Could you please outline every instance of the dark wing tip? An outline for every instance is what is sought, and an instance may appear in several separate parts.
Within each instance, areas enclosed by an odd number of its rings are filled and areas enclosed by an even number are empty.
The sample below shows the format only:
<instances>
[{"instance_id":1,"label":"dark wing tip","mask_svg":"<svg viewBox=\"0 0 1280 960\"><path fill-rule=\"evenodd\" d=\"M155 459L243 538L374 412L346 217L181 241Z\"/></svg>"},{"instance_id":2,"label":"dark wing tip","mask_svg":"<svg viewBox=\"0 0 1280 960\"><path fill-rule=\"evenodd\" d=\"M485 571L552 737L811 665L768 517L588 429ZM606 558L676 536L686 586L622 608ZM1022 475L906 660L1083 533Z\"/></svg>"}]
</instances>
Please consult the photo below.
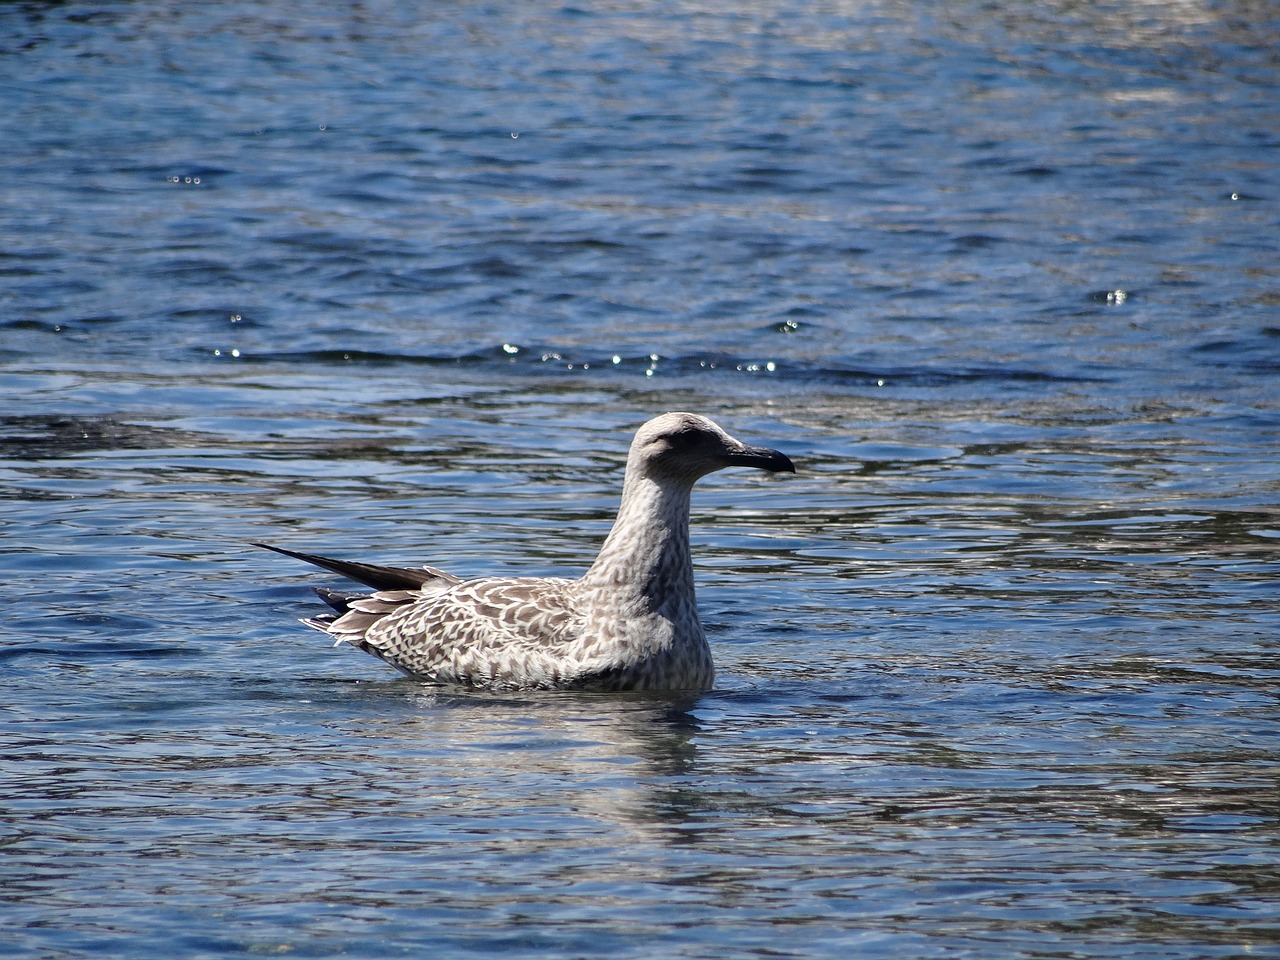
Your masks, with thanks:
<instances>
[{"instance_id":1,"label":"dark wing tip","mask_svg":"<svg viewBox=\"0 0 1280 960\"><path fill-rule=\"evenodd\" d=\"M317 566L378 590L415 590L430 582L444 578L454 580L448 575L432 569L383 566L336 559L293 551L263 543L250 541L252 545Z\"/></svg>"}]
</instances>

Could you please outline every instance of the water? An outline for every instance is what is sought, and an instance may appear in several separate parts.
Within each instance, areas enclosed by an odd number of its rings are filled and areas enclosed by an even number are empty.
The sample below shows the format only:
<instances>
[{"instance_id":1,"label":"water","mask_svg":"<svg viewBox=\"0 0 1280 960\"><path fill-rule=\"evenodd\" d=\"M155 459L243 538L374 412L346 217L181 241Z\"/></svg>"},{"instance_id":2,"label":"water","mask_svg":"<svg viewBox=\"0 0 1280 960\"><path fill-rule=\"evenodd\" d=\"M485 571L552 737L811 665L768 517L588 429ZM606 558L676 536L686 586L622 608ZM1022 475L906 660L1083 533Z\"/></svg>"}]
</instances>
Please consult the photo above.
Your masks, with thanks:
<instances>
[{"instance_id":1,"label":"water","mask_svg":"<svg viewBox=\"0 0 1280 960\"><path fill-rule=\"evenodd\" d=\"M0 956L1022 957L1252 957L1280 955L1277 652L1280 521L1280 196L1276 10L1263 3L905 3L585 5L388 4L9 4L0 10L0 485L5 619L0 627ZM294 623L317 608L305 585L333 580L245 546L250 539L369 560L437 563L462 574L581 572L609 527L630 431L664 409L694 409L797 460L796 477L726 471L697 488L694 537L701 606L720 670L716 690L693 699L553 695L483 696L425 688Z\"/></svg>"}]
</instances>

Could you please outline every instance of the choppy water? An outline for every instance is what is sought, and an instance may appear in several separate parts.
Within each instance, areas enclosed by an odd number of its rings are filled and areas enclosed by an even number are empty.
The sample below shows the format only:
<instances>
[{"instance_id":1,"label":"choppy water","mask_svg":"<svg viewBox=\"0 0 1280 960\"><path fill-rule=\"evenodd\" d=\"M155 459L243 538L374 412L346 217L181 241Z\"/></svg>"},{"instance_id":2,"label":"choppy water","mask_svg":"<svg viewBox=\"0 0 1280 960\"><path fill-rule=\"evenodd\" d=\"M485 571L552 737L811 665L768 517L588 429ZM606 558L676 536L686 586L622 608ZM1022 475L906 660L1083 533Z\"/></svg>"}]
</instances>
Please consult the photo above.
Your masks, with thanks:
<instances>
[{"instance_id":1,"label":"choppy water","mask_svg":"<svg viewBox=\"0 0 1280 960\"><path fill-rule=\"evenodd\" d=\"M0 8L0 569L5 613L0 629L0 956L1020 957L1250 957L1278 956L1280 381L1280 26L1274 5L1254 2L637 4L391 4L7 4ZM684 407L794 456L795 478L727 471L699 486L694 531L701 605L721 673L717 690L689 701L601 696L482 696L430 690L298 627L315 575L243 544L250 538L370 560L438 563L463 574L580 572L609 526L630 430L653 413Z\"/></svg>"}]
</instances>

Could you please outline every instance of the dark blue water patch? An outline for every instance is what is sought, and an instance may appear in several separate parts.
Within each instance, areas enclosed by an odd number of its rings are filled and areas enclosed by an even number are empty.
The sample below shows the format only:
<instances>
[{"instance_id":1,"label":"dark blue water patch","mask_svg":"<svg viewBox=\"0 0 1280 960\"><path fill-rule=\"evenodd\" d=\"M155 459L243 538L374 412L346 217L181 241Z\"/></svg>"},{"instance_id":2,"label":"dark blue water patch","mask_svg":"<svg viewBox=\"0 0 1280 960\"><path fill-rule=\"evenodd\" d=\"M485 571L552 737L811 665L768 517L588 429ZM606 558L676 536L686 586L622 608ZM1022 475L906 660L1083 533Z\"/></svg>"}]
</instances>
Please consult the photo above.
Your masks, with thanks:
<instances>
[{"instance_id":1,"label":"dark blue water patch","mask_svg":"<svg viewBox=\"0 0 1280 960\"><path fill-rule=\"evenodd\" d=\"M889 367L875 370L809 365L788 362L776 365L788 378L797 377L806 381L864 386L891 386L942 387L963 383L1087 383L1104 382L1103 378L1015 367L976 367L952 369L904 369Z\"/></svg>"},{"instance_id":2,"label":"dark blue water patch","mask_svg":"<svg viewBox=\"0 0 1280 960\"><path fill-rule=\"evenodd\" d=\"M986 234L968 234L954 238L952 242L954 252L964 252L979 251L1010 242L1008 238Z\"/></svg>"},{"instance_id":3,"label":"dark blue water patch","mask_svg":"<svg viewBox=\"0 0 1280 960\"><path fill-rule=\"evenodd\" d=\"M1255 334L1228 339L1218 339L1200 343L1188 348L1188 352L1197 357L1197 362L1221 368L1231 368L1262 376L1280 371L1280 336L1275 332L1275 328L1264 327Z\"/></svg>"},{"instance_id":4,"label":"dark blue water patch","mask_svg":"<svg viewBox=\"0 0 1280 960\"><path fill-rule=\"evenodd\" d=\"M0 660L11 661L29 658L45 661L58 661L72 663L86 663L98 660L114 662L133 660L168 659L197 657L203 654L199 648L169 644L141 644L125 640L96 641L80 640L54 642L38 641L0 646ZM56 634L66 631L80 632L86 629L108 628L112 632L123 633L154 630L156 624L151 620L114 615L94 617L78 616L66 618L49 618L41 625L42 629Z\"/></svg>"},{"instance_id":5,"label":"dark blue water patch","mask_svg":"<svg viewBox=\"0 0 1280 960\"><path fill-rule=\"evenodd\" d=\"M105 415L86 417L47 415L27 415L16 417L0 417L0 458L19 460L38 460L73 456L86 452L104 450L143 450L190 445L194 436L184 431L129 422Z\"/></svg>"},{"instance_id":6,"label":"dark blue water patch","mask_svg":"<svg viewBox=\"0 0 1280 960\"><path fill-rule=\"evenodd\" d=\"M342 350L337 349L267 353L241 354L238 350L234 358L256 363L277 363L289 365L349 365L378 367L389 366L438 366L487 363L502 359L499 355L501 347L495 351L443 356L393 354L376 351L358 349Z\"/></svg>"},{"instance_id":7,"label":"dark blue water patch","mask_svg":"<svg viewBox=\"0 0 1280 960\"><path fill-rule=\"evenodd\" d=\"M1013 175L1034 180L1043 180L1055 177L1059 175L1060 171L1055 168L1048 166L1026 166L1012 171Z\"/></svg>"}]
</instances>

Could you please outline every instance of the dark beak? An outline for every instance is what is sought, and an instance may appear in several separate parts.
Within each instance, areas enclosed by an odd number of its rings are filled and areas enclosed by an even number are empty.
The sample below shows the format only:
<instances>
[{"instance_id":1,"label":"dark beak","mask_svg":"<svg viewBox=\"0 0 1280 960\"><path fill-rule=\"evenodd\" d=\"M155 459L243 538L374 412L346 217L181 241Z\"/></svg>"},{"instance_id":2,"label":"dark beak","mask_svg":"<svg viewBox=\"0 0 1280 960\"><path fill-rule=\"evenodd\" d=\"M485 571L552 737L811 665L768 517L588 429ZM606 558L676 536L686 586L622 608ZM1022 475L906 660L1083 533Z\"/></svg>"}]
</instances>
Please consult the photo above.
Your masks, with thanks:
<instances>
[{"instance_id":1,"label":"dark beak","mask_svg":"<svg viewBox=\"0 0 1280 960\"><path fill-rule=\"evenodd\" d=\"M728 454L725 459L727 465L736 466L750 466L774 472L796 472L793 463L785 454L769 448L744 445L739 449Z\"/></svg>"}]
</instances>

